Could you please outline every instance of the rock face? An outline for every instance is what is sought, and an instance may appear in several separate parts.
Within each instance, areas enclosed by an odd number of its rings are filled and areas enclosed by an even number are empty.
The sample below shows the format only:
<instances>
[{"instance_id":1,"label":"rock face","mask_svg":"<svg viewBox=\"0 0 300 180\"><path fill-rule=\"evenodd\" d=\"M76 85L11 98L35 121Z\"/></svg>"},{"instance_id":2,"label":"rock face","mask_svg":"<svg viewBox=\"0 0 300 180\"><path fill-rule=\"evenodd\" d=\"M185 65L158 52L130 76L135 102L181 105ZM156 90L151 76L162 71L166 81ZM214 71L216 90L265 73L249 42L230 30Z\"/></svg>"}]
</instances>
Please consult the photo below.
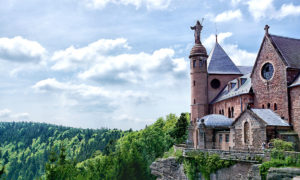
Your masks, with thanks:
<instances>
[{"instance_id":1,"label":"rock face","mask_svg":"<svg viewBox=\"0 0 300 180\"><path fill-rule=\"evenodd\" d=\"M230 167L221 169L210 175L210 179L213 180L249 180L247 179L255 180L259 180L261 179L259 175L259 170L257 165L255 165L248 163L238 163Z\"/></svg>"},{"instance_id":2,"label":"rock face","mask_svg":"<svg viewBox=\"0 0 300 180\"><path fill-rule=\"evenodd\" d=\"M268 172L267 179L268 180L290 180L294 178L292 177L300 176L300 169L298 168L270 168Z\"/></svg>"},{"instance_id":3,"label":"rock face","mask_svg":"<svg viewBox=\"0 0 300 180\"><path fill-rule=\"evenodd\" d=\"M171 158L164 159L160 159L152 163L150 167L151 171L151 174L157 176L157 180L188 180L184 173L183 166L183 165L176 162L176 158L174 157L169 157Z\"/></svg>"}]
</instances>

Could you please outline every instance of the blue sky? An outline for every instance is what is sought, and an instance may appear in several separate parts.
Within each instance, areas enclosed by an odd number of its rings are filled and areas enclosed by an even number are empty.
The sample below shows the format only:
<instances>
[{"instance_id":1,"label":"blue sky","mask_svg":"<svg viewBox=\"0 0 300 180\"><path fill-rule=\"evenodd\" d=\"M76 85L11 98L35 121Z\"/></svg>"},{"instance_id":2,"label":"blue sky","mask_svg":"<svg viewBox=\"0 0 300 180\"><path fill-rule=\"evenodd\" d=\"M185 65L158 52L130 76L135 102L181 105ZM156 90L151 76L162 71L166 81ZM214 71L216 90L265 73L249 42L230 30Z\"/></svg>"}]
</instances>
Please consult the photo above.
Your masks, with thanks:
<instances>
[{"instance_id":1,"label":"blue sky","mask_svg":"<svg viewBox=\"0 0 300 180\"><path fill-rule=\"evenodd\" d=\"M264 24L270 24L270 33L289 37L300 38L300 2L289 0L282 1L276 0L215 0L79 0L0 0L0 121L27 121L44 122L76 127L91 128L99 128L103 127L125 129L140 129L153 122L159 117L172 113L189 112L190 94L188 55L194 41L190 26L194 25L198 19L204 18L201 40L209 53L215 41L214 35L217 31L220 44L237 65L253 65L258 50L264 34Z\"/></svg>"}]
</instances>

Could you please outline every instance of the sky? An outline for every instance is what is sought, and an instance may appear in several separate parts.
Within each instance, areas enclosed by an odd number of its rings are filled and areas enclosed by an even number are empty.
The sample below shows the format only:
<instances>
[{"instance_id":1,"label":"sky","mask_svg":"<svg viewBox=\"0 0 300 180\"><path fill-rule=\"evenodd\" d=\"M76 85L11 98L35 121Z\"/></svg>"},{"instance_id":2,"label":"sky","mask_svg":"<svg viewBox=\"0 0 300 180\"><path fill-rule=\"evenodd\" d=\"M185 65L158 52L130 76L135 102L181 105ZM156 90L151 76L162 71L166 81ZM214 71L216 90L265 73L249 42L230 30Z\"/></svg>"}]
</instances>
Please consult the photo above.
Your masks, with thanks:
<instances>
[{"instance_id":1,"label":"sky","mask_svg":"<svg viewBox=\"0 0 300 180\"><path fill-rule=\"evenodd\" d=\"M140 129L152 123L159 117L164 117L171 112L178 115L182 112L189 112L190 106L189 52L194 42L194 34L190 27L195 25L196 21L204 19L201 40L209 53L215 42L215 34L218 33L218 41L236 65L253 65L264 34L264 27L267 23L270 27L269 33L277 35L300 38L300 2L296 0L213 0L55 0L0 0L0 121L26 121L43 122L67 126L85 128L97 128Z\"/></svg>"}]
</instances>

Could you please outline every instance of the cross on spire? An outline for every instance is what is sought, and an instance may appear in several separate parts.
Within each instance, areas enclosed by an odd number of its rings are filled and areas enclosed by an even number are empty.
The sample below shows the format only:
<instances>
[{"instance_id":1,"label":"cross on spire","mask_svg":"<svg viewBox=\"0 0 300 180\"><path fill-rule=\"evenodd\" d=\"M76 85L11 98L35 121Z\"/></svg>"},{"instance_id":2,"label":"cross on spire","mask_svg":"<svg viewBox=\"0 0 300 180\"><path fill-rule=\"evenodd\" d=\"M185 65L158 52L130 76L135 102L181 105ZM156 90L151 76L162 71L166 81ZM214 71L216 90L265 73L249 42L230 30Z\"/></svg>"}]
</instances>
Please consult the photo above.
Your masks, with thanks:
<instances>
[{"instance_id":1,"label":"cross on spire","mask_svg":"<svg viewBox=\"0 0 300 180\"><path fill-rule=\"evenodd\" d=\"M270 26L269 25L265 25L264 31L265 29L265 34L269 34L269 30Z\"/></svg>"}]
</instances>

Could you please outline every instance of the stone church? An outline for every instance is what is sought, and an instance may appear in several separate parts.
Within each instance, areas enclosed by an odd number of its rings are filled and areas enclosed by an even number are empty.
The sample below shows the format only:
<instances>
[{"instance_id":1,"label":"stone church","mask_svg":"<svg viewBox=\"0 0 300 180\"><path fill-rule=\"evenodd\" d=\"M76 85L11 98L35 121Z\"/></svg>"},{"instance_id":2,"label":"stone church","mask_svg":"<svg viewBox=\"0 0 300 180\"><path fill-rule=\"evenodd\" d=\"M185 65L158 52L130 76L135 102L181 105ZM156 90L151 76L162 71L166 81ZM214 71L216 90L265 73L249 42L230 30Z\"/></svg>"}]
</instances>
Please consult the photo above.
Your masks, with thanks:
<instances>
[{"instance_id":1,"label":"stone church","mask_svg":"<svg viewBox=\"0 0 300 180\"><path fill-rule=\"evenodd\" d=\"M217 35L215 44L208 56L206 49L202 44L200 37L203 26L198 20L196 25L190 29L194 30L195 43L189 55L190 61L191 93L191 124L189 128L189 138L188 143L195 148L204 149L243 150L248 149L260 150L263 144L268 144L272 138L281 138L287 140L297 141L300 130L300 39L286 37L270 34L268 25L265 26L265 33L253 67L241 66L236 66L217 41Z\"/></svg>"}]
</instances>

